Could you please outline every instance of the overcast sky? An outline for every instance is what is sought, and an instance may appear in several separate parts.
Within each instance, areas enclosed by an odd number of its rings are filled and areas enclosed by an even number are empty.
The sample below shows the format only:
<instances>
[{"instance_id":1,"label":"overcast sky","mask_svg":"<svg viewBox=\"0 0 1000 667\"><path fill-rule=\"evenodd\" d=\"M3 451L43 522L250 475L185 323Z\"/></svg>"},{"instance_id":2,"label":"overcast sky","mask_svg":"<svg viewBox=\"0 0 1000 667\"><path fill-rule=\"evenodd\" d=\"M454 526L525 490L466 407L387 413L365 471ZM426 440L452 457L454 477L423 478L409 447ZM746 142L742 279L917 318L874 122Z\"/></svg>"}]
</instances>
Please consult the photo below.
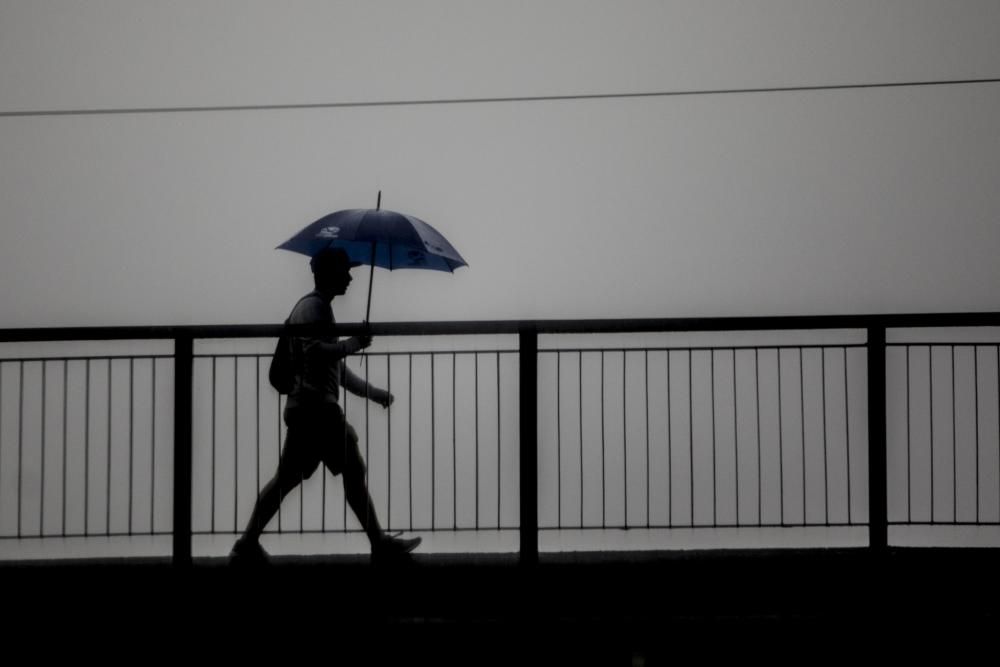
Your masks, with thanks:
<instances>
[{"instance_id":1,"label":"overcast sky","mask_svg":"<svg viewBox=\"0 0 1000 667\"><path fill-rule=\"evenodd\" d=\"M334 209L374 206L380 188L384 207L416 215L442 231L470 263L455 274L377 271L373 319L381 321L571 317L629 317L1000 310L1000 122L1000 83L955 86L406 106L58 116L0 116L0 327L279 322L311 283L304 257L273 249L300 228ZM0 112L82 109L294 104L597 94L988 78L1000 76L1000 4L992 0L666 0L659 2L262 1L0 0ZM342 322L363 318L367 271L358 271L353 292L334 306Z\"/></svg>"}]
</instances>

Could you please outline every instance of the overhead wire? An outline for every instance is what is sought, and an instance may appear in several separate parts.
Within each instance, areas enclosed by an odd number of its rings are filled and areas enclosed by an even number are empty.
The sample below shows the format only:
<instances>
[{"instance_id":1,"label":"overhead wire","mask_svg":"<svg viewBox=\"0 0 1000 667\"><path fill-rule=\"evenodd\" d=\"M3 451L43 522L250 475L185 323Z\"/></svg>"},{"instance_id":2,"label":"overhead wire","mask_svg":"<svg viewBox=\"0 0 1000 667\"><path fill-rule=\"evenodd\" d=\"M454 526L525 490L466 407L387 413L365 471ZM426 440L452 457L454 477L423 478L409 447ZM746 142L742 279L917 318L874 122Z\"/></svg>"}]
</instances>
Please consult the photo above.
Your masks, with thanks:
<instances>
[{"instance_id":1,"label":"overhead wire","mask_svg":"<svg viewBox=\"0 0 1000 667\"><path fill-rule=\"evenodd\" d=\"M1000 82L999 78L981 78L862 83L679 90L636 92L567 94L483 97L471 97L353 101L302 103L147 107L115 107L56 109L36 109L0 111L0 118L155 114L303 110L448 105L493 104L651 98L723 95L783 93L826 91L995 84Z\"/></svg>"}]
</instances>

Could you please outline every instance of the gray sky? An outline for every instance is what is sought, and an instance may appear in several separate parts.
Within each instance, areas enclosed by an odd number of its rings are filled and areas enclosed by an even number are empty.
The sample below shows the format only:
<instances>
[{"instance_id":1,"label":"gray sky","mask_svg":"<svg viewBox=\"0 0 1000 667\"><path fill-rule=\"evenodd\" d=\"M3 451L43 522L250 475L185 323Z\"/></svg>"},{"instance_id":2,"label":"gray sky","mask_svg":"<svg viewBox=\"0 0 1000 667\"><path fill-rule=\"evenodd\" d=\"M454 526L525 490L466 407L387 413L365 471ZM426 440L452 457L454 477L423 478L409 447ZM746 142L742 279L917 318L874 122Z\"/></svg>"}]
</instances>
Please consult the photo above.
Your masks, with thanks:
<instances>
[{"instance_id":1,"label":"gray sky","mask_svg":"<svg viewBox=\"0 0 1000 667\"><path fill-rule=\"evenodd\" d=\"M166 114L0 117L0 326L279 322L310 282L304 258L273 248L307 223L335 209L373 206L381 188L384 207L420 216L445 234L471 264L454 274L378 271L373 320L407 320L726 315L999 310L1000 191L994 186L1000 169L1000 84L681 97ZM1000 3L948 0L569 2L162 2L127 0L96 2L0 0L0 111L310 103L612 93L981 78L1000 76ZM367 271L358 271L353 292L336 306L343 321L362 319Z\"/></svg>"}]
</instances>

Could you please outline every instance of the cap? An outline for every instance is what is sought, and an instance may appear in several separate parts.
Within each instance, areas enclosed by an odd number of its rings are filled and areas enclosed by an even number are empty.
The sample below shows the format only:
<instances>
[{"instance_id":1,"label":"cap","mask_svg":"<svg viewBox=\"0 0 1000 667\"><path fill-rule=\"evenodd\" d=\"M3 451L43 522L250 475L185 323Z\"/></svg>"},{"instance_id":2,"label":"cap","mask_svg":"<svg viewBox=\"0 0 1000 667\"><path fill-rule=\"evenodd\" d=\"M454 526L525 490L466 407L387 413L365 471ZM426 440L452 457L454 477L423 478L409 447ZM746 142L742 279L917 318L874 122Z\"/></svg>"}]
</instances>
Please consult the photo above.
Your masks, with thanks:
<instances>
[{"instance_id":1,"label":"cap","mask_svg":"<svg viewBox=\"0 0 1000 667\"><path fill-rule=\"evenodd\" d=\"M331 248L329 247L324 249L311 258L310 262L310 266L314 274L320 271L339 269L347 270L354 267L361 266L360 262L351 261L346 251L341 248Z\"/></svg>"}]
</instances>

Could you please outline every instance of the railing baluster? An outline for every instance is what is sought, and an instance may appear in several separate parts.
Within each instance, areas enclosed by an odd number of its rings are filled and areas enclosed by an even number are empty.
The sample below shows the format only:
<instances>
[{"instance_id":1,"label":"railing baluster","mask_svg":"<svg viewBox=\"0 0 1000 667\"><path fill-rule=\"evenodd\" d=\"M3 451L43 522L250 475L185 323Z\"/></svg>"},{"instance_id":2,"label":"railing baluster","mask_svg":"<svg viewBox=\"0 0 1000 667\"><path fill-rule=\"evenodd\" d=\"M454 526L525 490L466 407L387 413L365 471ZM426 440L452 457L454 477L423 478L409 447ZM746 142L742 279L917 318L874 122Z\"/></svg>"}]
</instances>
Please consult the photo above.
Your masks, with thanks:
<instances>
[{"instance_id":1,"label":"railing baluster","mask_svg":"<svg viewBox=\"0 0 1000 667\"><path fill-rule=\"evenodd\" d=\"M180 336L175 339L174 372L174 490L173 513L173 562L175 566L191 566L192 552L191 508L192 504L192 399L193 377L193 339L189 336Z\"/></svg>"},{"instance_id":2,"label":"railing baluster","mask_svg":"<svg viewBox=\"0 0 1000 667\"><path fill-rule=\"evenodd\" d=\"M408 386L407 397L408 405L407 409L408 423L408 439L407 444L408 458L407 465L408 475L407 479L408 493L409 530L413 530L413 481L412 458L412 428L413 386L413 355L408 353Z\"/></svg>"},{"instance_id":3,"label":"railing baluster","mask_svg":"<svg viewBox=\"0 0 1000 667\"><path fill-rule=\"evenodd\" d=\"M845 412L845 437L846 459L846 468L845 472L847 485L847 521L849 525L853 525L852 513L851 490L851 475L850 454L851 450L850 427L849 395L848 390L848 364L847 347L843 347L844 365L844 390Z\"/></svg>"},{"instance_id":4,"label":"railing baluster","mask_svg":"<svg viewBox=\"0 0 1000 667\"><path fill-rule=\"evenodd\" d=\"M826 526L830 526L829 507L829 484L828 461L827 424L826 381L826 348L820 348L821 360L821 392L822 414L823 446L824 496L824 517Z\"/></svg>"},{"instance_id":5,"label":"railing baluster","mask_svg":"<svg viewBox=\"0 0 1000 667\"><path fill-rule=\"evenodd\" d=\"M556 363L555 375L556 391L556 442L557 464L556 468L557 478L557 515L556 526L562 528L562 514L561 510L562 490L561 439L562 416L561 405L561 352L555 351Z\"/></svg>"},{"instance_id":6,"label":"railing baluster","mask_svg":"<svg viewBox=\"0 0 1000 667\"><path fill-rule=\"evenodd\" d=\"M386 529L391 531L392 525L392 497L391 493L392 487L392 432L391 427L392 423L391 414L387 408L386 413L387 441L387 500ZM392 384L391 360L392 356L387 354L385 357L386 361L387 384L386 391L391 395ZM324 495L324 511L325 509L325 493ZM324 475L324 483L327 476Z\"/></svg>"},{"instance_id":7,"label":"railing baluster","mask_svg":"<svg viewBox=\"0 0 1000 667\"><path fill-rule=\"evenodd\" d=\"M89 535L89 466L90 418L90 358L85 361L85 386L84 435L84 535Z\"/></svg>"},{"instance_id":8,"label":"railing baluster","mask_svg":"<svg viewBox=\"0 0 1000 667\"><path fill-rule=\"evenodd\" d=\"M128 493L129 497L128 508L128 534L131 536L133 532L133 484L134 462L134 395L133 386L134 358L129 357L129 382L128 386L129 398L129 417L128 421L129 431L129 470Z\"/></svg>"},{"instance_id":9,"label":"railing baluster","mask_svg":"<svg viewBox=\"0 0 1000 667\"><path fill-rule=\"evenodd\" d=\"M281 427L283 417L282 408L282 396L279 392L276 396L276 436L275 440L276 446L276 461L280 461L280 455L282 446ZM278 532L279 536L283 531L282 512L280 508L277 512ZM346 392L345 394L344 408L345 416L345 424L346 422Z\"/></svg>"},{"instance_id":10,"label":"railing baluster","mask_svg":"<svg viewBox=\"0 0 1000 667\"><path fill-rule=\"evenodd\" d=\"M456 353L453 352L451 356L452 368L452 384L451 388L452 404L452 470L453 486L452 490L453 508L453 530L457 528L457 435L456 431L457 427L456 408L457 408L456 385Z\"/></svg>"},{"instance_id":11,"label":"railing baluster","mask_svg":"<svg viewBox=\"0 0 1000 667\"><path fill-rule=\"evenodd\" d=\"M975 485L976 523L980 523L980 504L979 479L980 475L979 470L980 446L979 441L979 385L978 378L979 356L979 346L974 346L974 398L975 420L975 446L976 450L975 463Z\"/></svg>"},{"instance_id":12,"label":"railing baluster","mask_svg":"<svg viewBox=\"0 0 1000 667\"><path fill-rule=\"evenodd\" d=\"M217 357L213 355L211 366L211 406L210 410L211 430L211 448L210 471L210 533L215 534L215 525L216 505L215 501L216 493L216 373Z\"/></svg>"},{"instance_id":13,"label":"railing baluster","mask_svg":"<svg viewBox=\"0 0 1000 667\"><path fill-rule=\"evenodd\" d=\"M912 465L911 442L911 424L912 414L911 410L910 367L910 361L911 345L906 345L906 367L905 380L906 386L905 390L906 404L906 426L905 430L907 447L907 482L906 486L907 498L907 523L912 522Z\"/></svg>"},{"instance_id":14,"label":"railing baluster","mask_svg":"<svg viewBox=\"0 0 1000 667\"><path fill-rule=\"evenodd\" d=\"M365 434L365 487L371 498L370 483L370 448L371 440L370 417L369 383L370 373L370 355L364 352L361 362L364 366L365 394L363 398L364 408ZM371 518L369 512L374 500L372 497L371 502L365 502L365 523L362 528L367 527ZM300 508L304 502L304 478L302 483L299 488L300 502ZM304 514L300 514L300 533L302 529Z\"/></svg>"},{"instance_id":15,"label":"railing baluster","mask_svg":"<svg viewBox=\"0 0 1000 667\"><path fill-rule=\"evenodd\" d=\"M602 528L606 528L606 482L605 478L606 458L605 427L605 351L600 351L600 413L601 451L601 467L602 477L601 490Z\"/></svg>"},{"instance_id":16,"label":"railing baluster","mask_svg":"<svg viewBox=\"0 0 1000 667\"><path fill-rule=\"evenodd\" d=\"M718 525L717 509L718 501L718 477L716 451L716 418L715 395L715 349L709 350L710 362L710 402L712 457L713 485L713 503L712 507L713 511L713 527Z\"/></svg>"},{"instance_id":17,"label":"railing baluster","mask_svg":"<svg viewBox=\"0 0 1000 667\"><path fill-rule=\"evenodd\" d=\"M667 446L667 506L668 526L673 527L673 513L672 494L673 490L672 471L672 420L671 397L671 381L670 350L668 349L665 354L666 358L666 398L667 420L666 428Z\"/></svg>"},{"instance_id":18,"label":"railing baluster","mask_svg":"<svg viewBox=\"0 0 1000 667\"><path fill-rule=\"evenodd\" d=\"M693 350L688 348L688 376L689 430L689 464L690 516L690 525L694 527L694 471L693 436Z\"/></svg>"},{"instance_id":19,"label":"railing baluster","mask_svg":"<svg viewBox=\"0 0 1000 667\"><path fill-rule=\"evenodd\" d=\"M887 550L887 482L886 415L886 365L885 360L886 330L884 326L869 326L868 331L867 349L868 361L869 466L869 538L870 548L873 552L881 554Z\"/></svg>"},{"instance_id":20,"label":"railing baluster","mask_svg":"<svg viewBox=\"0 0 1000 667\"><path fill-rule=\"evenodd\" d=\"M645 456L646 481L646 508L645 512L646 520L646 528L650 528L650 444L649 421L649 371L648 350L644 350L644 400L645 436L646 453Z\"/></svg>"},{"instance_id":21,"label":"railing baluster","mask_svg":"<svg viewBox=\"0 0 1000 667\"><path fill-rule=\"evenodd\" d=\"M261 357L254 357L255 363L255 487L255 504L260 495L261 488L260 481L260 419L261 415L260 388L260 373ZM324 517L325 519L325 502L324 504ZM326 527L324 520L324 531Z\"/></svg>"},{"instance_id":22,"label":"railing baluster","mask_svg":"<svg viewBox=\"0 0 1000 667\"><path fill-rule=\"evenodd\" d=\"M327 481L328 475L325 465L321 464L319 467L319 473L321 481L321 532L325 533L327 529L326 515L327 507ZM260 493L259 474L259 442L258 445L258 457L257 461L258 471L257 470L258 479L256 488L258 497ZM258 362L258 377L257 381L258 385L257 390L259 396L259 359Z\"/></svg>"},{"instance_id":23,"label":"railing baluster","mask_svg":"<svg viewBox=\"0 0 1000 667\"><path fill-rule=\"evenodd\" d=\"M799 363L800 415L801 437L802 484L802 525L808 525L807 506L807 489L806 466L806 445L804 399L805 388L804 387L804 371L803 348L799 347Z\"/></svg>"},{"instance_id":24,"label":"railing baluster","mask_svg":"<svg viewBox=\"0 0 1000 667\"><path fill-rule=\"evenodd\" d=\"M348 393L345 386L341 386L341 392L343 399L343 407L344 421L342 439L343 445L343 449L345 453L344 458L346 460L347 437L349 420L348 411ZM346 489L344 489L342 500L342 532L347 533L347 510L348 504L346 495Z\"/></svg>"},{"instance_id":25,"label":"railing baluster","mask_svg":"<svg viewBox=\"0 0 1000 667\"><path fill-rule=\"evenodd\" d=\"M738 417L737 383L736 372L737 367L736 360L736 349L732 348L733 377L733 415L734 437L734 468L735 478L734 482L736 525L740 526L740 497L739 474L740 463L739 458L739 440Z\"/></svg>"},{"instance_id":26,"label":"railing baluster","mask_svg":"<svg viewBox=\"0 0 1000 667\"><path fill-rule=\"evenodd\" d=\"M956 410L955 347L953 344L950 348L951 374L951 385L952 407L951 411L952 423L952 442L953 496L953 514L952 521L957 523L957 427Z\"/></svg>"},{"instance_id":27,"label":"railing baluster","mask_svg":"<svg viewBox=\"0 0 1000 667\"><path fill-rule=\"evenodd\" d=\"M233 497L234 501L233 512L233 532L238 534L238 508L239 470L238 407L239 358L235 356L233 358L234 367L233 398L233 424L234 428L233 437L234 459L234 484Z\"/></svg>"},{"instance_id":28,"label":"railing baluster","mask_svg":"<svg viewBox=\"0 0 1000 667\"><path fill-rule=\"evenodd\" d=\"M578 354L578 408L579 430L580 464L579 468L580 474L580 527L584 527L584 469L583 422L583 379L582 350Z\"/></svg>"},{"instance_id":29,"label":"railing baluster","mask_svg":"<svg viewBox=\"0 0 1000 667\"><path fill-rule=\"evenodd\" d=\"M0 480L3 480L3 467L2 463L3 443L3 412L2 408L3 404L3 375L4 363L0 360ZM0 488L0 516L2 516L3 502L3 497L2 488ZM0 534L2 534L2 529L0 529Z\"/></svg>"},{"instance_id":30,"label":"railing baluster","mask_svg":"<svg viewBox=\"0 0 1000 667\"><path fill-rule=\"evenodd\" d=\"M930 480L930 522L934 524L935 518L935 469L934 442L934 417L933 366L933 346L928 345L928 360L929 380L928 384L929 404L929 428L930 462L929 468Z\"/></svg>"},{"instance_id":31,"label":"railing baluster","mask_svg":"<svg viewBox=\"0 0 1000 667\"><path fill-rule=\"evenodd\" d=\"M112 393L113 374L112 359L108 358L107 367L107 436L106 459L106 507L105 536L111 535L111 520L110 516L111 500L111 465L113 438L112 437Z\"/></svg>"},{"instance_id":32,"label":"railing baluster","mask_svg":"<svg viewBox=\"0 0 1000 667\"><path fill-rule=\"evenodd\" d=\"M150 534L155 533L155 517L156 491L155 481L156 477L155 473L156 467L156 358L151 358L151 426L150 445L151 449L150 472Z\"/></svg>"},{"instance_id":33,"label":"railing baluster","mask_svg":"<svg viewBox=\"0 0 1000 667\"><path fill-rule=\"evenodd\" d=\"M475 446L475 481L474 485L475 493L475 527L478 531L480 518L479 511L480 496L479 485L479 437L480 433L479 424L479 354L474 352L474 401L475 411L474 420L475 434L474 438Z\"/></svg>"},{"instance_id":34,"label":"railing baluster","mask_svg":"<svg viewBox=\"0 0 1000 667\"><path fill-rule=\"evenodd\" d=\"M19 361L19 388L18 411L18 470L16 492L16 507L17 511L16 522L16 534L19 539L22 535L21 520L22 511L22 497L23 445L24 398L24 361Z\"/></svg>"},{"instance_id":35,"label":"railing baluster","mask_svg":"<svg viewBox=\"0 0 1000 667\"><path fill-rule=\"evenodd\" d=\"M778 433L779 465L779 521L781 526L785 526L784 511L785 506L784 499L784 490L783 423L782 375L782 348L776 348L777 370L777 391L778 421L777 425Z\"/></svg>"},{"instance_id":36,"label":"railing baluster","mask_svg":"<svg viewBox=\"0 0 1000 667\"><path fill-rule=\"evenodd\" d=\"M624 520L623 522L626 529L628 528L628 459L627 426L627 406L626 387L627 351L622 349L622 398L623 402L622 421L623 449L623 500L624 510L623 514Z\"/></svg>"},{"instance_id":37,"label":"railing baluster","mask_svg":"<svg viewBox=\"0 0 1000 667\"><path fill-rule=\"evenodd\" d=\"M436 517L436 397L435 374L435 354L431 353L430 358L431 410L431 465L430 469L431 481L431 530L436 530L436 525L435 519Z\"/></svg>"},{"instance_id":38,"label":"railing baluster","mask_svg":"<svg viewBox=\"0 0 1000 667\"><path fill-rule=\"evenodd\" d=\"M501 409L501 396L500 355L498 351L496 354L497 412L497 529L502 528L501 515L501 503L502 499L501 488L501 478L502 432Z\"/></svg>"},{"instance_id":39,"label":"railing baluster","mask_svg":"<svg viewBox=\"0 0 1000 667\"><path fill-rule=\"evenodd\" d=\"M38 537L44 536L45 474L46 470L45 466L46 462L46 419L45 415L46 411L46 375L47 361L41 361L41 370L40 407L40 479L39 528Z\"/></svg>"},{"instance_id":40,"label":"railing baluster","mask_svg":"<svg viewBox=\"0 0 1000 667\"><path fill-rule=\"evenodd\" d=\"M66 537L67 490L67 480L68 428L67 424L68 408L68 360L63 360L63 383L62 406L62 442L63 446L62 461L62 491L61 536ZM2 400L0 400L0 406L2 406Z\"/></svg>"},{"instance_id":41,"label":"railing baluster","mask_svg":"<svg viewBox=\"0 0 1000 667\"><path fill-rule=\"evenodd\" d=\"M758 511L757 520L758 527L763 524L762 513L762 476L760 410L760 389L759 366L759 348L754 347L754 354L755 394L755 415L757 458L757 482L758 500L757 507Z\"/></svg>"},{"instance_id":42,"label":"railing baluster","mask_svg":"<svg viewBox=\"0 0 1000 667\"><path fill-rule=\"evenodd\" d=\"M304 487L305 477L303 472L300 472L300 480L297 489L299 500L299 514L298 533L301 535L304 531Z\"/></svg>"},{"instance_id":43,"label":"railing baluster","mask_svg":"<svg viewBox=\"0 0 1000 667\"><path fill-rule=\"evenodd\" d=\"M531 566L538 563L538 487L537 412L538 380L537 351L538 347L538 337L535 331L529 329L520 331L519 338L520 460L520 565Z\"/></svg>"},{"instance_id":44,"label":"railing baluster","mask_svg":"<svg viewBox=\"0 0 1000 667\"><path fill-rule=\"evenodd\" d=\"M3 480L3 467L2 463L3 443L3 412L2 408L3 404L3 373L4 365L3 361L0 361L0 480ZM3 501L2 485L0 485L0 517L2 517ZM2 534L2 529L0 529L0 534Z\"/></svg>"}]
</instances>

